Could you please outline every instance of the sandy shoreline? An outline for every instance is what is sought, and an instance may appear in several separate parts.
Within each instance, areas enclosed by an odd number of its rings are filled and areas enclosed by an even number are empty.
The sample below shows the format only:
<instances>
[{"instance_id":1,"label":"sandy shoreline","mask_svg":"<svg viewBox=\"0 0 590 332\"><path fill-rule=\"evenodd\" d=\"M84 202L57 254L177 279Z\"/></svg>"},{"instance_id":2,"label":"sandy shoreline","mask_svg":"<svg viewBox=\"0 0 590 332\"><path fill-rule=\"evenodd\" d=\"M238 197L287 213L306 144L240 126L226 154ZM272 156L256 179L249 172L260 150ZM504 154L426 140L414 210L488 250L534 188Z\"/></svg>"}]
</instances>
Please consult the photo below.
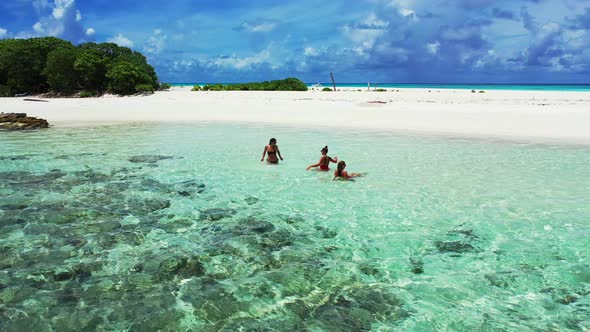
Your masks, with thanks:
<instances>
[{"instance_id":1,"label":"sandy shoreline","mask_svg":"<svg viewBox=\"0 0 590 332\"><path fill-rule=\"evenodd\" d=\"M47 119L54 127L89 126L145 122L168 123L209 122L239 122L304 127L356 128L480 138L488 138L540 142L555 142L590 145L590 92L508 91L487 91L483 93L472 93L468 90L422 89L390 89L386 92L380 92L352 89L335 92L310 91L304 92L261 92L251 91L191 92L189 87L174 87L170 91L160 92L149 96L49 99L49 103L25 101L21 98L0 98L0 112L22 112Z\"/></svg>"}]
</instances>

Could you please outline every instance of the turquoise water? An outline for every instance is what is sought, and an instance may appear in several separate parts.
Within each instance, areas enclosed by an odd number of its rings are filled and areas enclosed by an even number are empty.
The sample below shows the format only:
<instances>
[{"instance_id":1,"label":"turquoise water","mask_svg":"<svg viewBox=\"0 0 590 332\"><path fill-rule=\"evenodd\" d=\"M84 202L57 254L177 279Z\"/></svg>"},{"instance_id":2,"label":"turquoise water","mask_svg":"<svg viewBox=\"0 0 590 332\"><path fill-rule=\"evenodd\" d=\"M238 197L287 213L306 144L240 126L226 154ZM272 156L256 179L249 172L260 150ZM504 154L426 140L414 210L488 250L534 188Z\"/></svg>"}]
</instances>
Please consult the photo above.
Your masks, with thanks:
<instances>
[{"instance_id":1,"label":"turquoise water","mask_svg":"<svg viewBox=\"0 0 590 332\"><path fill-rule=\"evenodd\" d=\"M319 130L231 125L174 125L169 124L78 128L53 128L45 131L0 133L0 331L118 330L123 331L421 331L584 331L590 329L590 148L411 136L335 129ZM353 182L332 181L329 174L304 170L319 159L321 146L330 145L330 155L346 160L349 171L369 173ZM276 167L259 163L263 148L271 136L277 137L285 161Z\"/></svg>"},{"instance_id":2,"label":"turquoise water","mask_svg":"<svg viewBox=\"0 0 590 332\"><path fill-rule=\"evenodd\" d=\"M377 83L376 88L407 88L430 89L449 89L472 90L503 90L526 91L567 91L590 92L590 84L406 84L384 83ZM367 83L345 83L343 84L337 84L337 87L345 87L352 88L367 89ZM323 86L327 87L331 87L332 83L322 83ZM371 83L371 89L375 88L375 83Z\"/></svg>"},{"instance_id":3,"label":"turquoise water","mask_svg":"<svg viewBox=\"0 0 590 332\"><path fill-rule=\"evenodd\" d=\"M412 84L390 83L377 83L377 88L407 88L430 89L451 89L474 90L504 90L527 91L567 91L590 92L590 84ZM367 83L338 83L336 87L350 88L367 89ZM196 84L203 85L207 83L173 83L172 86L192 86ZM320 83L325 87L332 87L332 83ZM371 82L371 89L375 88L375 83ZM308 87L312 87L315 83L308 83Z\"/></svg>"}]
</instances>

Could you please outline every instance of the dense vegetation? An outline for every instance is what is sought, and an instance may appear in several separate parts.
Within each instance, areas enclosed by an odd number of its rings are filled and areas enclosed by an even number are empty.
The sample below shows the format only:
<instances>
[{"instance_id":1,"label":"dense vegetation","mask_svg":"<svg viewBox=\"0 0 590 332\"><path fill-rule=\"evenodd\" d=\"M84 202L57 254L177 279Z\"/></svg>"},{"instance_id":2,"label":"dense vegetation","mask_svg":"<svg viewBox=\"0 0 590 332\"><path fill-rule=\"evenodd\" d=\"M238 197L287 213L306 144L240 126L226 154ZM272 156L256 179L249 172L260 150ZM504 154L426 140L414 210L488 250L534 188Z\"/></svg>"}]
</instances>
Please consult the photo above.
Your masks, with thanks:
<instances>
[{"instance_id":1,"label":"dense vegetation","mask_svg":"<svg viewBox=\"0 0 590 332\"><path fill-rule=\"evenodd\" d=\"M208 84L201 87L197 85L193 87L193 91L203 90L206 91L234 91L238 90L245 91L307 91L307 85L298 79L296 78L285 78L287 79L269 81L244 83L224 84L217 83L215 84Z\"/></svg>"},{"instance_id":2,"label":"dense vegetation","mask_svg":"<svg viewBox=\"0 0 590 332\"><path fill-rule=\"evenodd\" d=\"M107 92L123 95L127 95L142 92L152 92L159 88L158 78L152 66L148 64L145 57L140 53L113 43L87 43L75 46L70 42L53 37L0 40L0 96L14 96L15 94L52 92L58 94L72 94L78 92L84 96L98 95Z\"/></svg>"}]
</instances>

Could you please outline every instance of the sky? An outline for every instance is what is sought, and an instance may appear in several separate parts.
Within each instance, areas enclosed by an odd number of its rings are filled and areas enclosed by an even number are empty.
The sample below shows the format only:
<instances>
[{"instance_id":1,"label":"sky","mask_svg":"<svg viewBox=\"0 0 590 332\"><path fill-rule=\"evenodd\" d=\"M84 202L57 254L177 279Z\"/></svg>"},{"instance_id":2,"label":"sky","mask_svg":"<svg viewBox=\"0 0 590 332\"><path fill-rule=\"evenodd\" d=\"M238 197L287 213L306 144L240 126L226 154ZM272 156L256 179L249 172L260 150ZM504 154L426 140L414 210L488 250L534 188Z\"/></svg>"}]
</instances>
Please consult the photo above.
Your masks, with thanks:
<instances>
[{"instance_id":1,"label":"sky","mask_svg":"<svg viewBox=\"0 0 590 332\"><path fill-rule=\"evenodd\" d=\"M206 0L0 0L0 39L57 36L77 44L85 42L113 42L141 52L155 68L161 82L240 82L297 77L308 83L329 82L332 71L337 82L428 83L590 83L590 0L364 0L344 1Z\"/></svg>"}]
</instances>

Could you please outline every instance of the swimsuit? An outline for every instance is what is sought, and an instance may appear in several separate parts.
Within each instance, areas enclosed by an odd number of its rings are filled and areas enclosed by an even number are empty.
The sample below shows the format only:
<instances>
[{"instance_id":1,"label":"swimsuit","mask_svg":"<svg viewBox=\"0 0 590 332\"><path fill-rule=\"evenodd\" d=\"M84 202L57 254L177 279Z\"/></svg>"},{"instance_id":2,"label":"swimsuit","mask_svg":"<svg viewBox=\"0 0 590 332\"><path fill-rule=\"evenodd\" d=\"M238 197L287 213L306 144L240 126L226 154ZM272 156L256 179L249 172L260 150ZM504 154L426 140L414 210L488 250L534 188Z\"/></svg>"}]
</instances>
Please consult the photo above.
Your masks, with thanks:
<instances>
[{"instance_id":1,"label":"swimsuit","mask_svg":"<svg viewBox=\"0 0 590 332\"><path fill-rule=\"evenodd\" d=\"M326 171L330 170L329 165L330 161L328 157L324 158L323 159L323 160L327 160L327 163L323 164L324 165L320 164L319 166L319 169L322 171Z\"/></svg>"},{"instance_id":2,"label":"swimsuit","mask_svg":"<svg viewBox=\"0 0 590 332\"><path fill-rule=\"evenodd\" d=\"M268 159L267 157L267 162L273 164L278 164L278 159L276 159L276 153L278 152L274 151L267 151ZM271 155L275 157L275 160L270 160Z\"/></svg>"}]
</instances>

